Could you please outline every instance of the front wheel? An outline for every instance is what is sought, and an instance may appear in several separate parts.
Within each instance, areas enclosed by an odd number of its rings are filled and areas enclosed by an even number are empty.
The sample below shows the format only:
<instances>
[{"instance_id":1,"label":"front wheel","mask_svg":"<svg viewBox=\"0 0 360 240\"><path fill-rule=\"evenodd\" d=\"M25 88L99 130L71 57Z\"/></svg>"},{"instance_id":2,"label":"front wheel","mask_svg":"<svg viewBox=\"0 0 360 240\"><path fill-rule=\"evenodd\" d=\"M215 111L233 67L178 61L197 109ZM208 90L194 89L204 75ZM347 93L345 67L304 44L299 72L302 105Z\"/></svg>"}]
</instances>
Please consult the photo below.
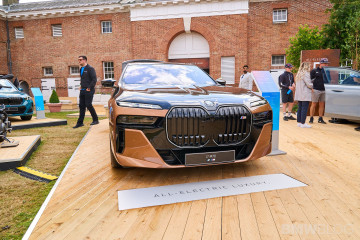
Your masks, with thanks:
<instances>
[{"instance_id":1,"label":"front wheel","mask_svg":"<svg viewBox=\"0 0 360 240\"><path fill-rule=\"evenodd\" d=\"M20 116L21 119L27 121L32 119L32 115L27 115L29 116Z\"/></svg>"},{"instance_id":2,"label":"front wheel","mask_svg":"<svg viewBox=\"0 0 360 240\"><path fill-rule=\"evenodd\" d=\"M110 156L111 166L114 168L123 168L123 166L122 166L117 162L115 157L112 151L111 144L111 139L110 141Z\"/></svg>"}]
</instances>

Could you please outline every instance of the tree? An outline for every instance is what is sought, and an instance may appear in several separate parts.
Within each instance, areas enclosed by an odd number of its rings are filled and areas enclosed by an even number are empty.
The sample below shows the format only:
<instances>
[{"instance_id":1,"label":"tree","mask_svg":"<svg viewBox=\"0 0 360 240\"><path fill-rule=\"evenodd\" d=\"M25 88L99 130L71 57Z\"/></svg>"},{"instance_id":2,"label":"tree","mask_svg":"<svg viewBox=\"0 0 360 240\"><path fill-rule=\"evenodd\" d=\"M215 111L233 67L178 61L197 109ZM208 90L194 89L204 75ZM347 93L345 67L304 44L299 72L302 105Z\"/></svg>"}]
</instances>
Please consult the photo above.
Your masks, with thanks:
<instances>
[{"instance_id":1,"label":"tree","mask_svg":"<svg viewBox=\"0 0 360 240\"><path fill-rule=\"evenodd\" d=\"M324 41L323 36L320 32L319 28L316 25L315 27L311 29L308 25L300 25L299 28L298 32L295 36L290 38L290 46L286 50L287 62L291 63L295 66L296 70L300 65L301 50L307 50L322 49L324 44Z\"/></svg>"},{"instance_id":2,"label":"tree","mask_svg":"<svg viewBox=\"0 0 360 240\"><path fill-rule=\"evenodd\" d=\"M329 23L323 25L323 28L322 32L324 36L324 43L326 47L333 49L341 49L341 61L348 59L353 59L353 68L359 69L360 59L359 53L360 37L360 0L329 0L334 6L326 11L330 12Z\"/></svg>"}]
</instances>

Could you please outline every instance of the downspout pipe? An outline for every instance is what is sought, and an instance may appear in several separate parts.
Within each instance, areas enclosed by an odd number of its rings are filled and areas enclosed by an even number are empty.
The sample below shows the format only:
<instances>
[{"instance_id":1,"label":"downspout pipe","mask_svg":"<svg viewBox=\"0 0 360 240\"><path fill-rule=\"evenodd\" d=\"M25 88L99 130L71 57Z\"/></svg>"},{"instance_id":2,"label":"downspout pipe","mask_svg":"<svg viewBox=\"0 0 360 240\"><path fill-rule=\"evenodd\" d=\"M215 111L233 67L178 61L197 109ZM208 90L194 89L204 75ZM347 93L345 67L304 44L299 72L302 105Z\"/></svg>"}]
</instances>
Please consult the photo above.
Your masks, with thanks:
<instances>
[{"instance_id":1,"label":"downspout pipe","mask_svg":"<svg viewBox=\"0 0 360 240\"><path fill-rule=\"evenodd\" d=\"M6 20L6 24L7 38L7 60L8 70L8 74L12 74L12 64L11 55L10 40L9 25L8 20Z\"/></svg>"}]
</instances>

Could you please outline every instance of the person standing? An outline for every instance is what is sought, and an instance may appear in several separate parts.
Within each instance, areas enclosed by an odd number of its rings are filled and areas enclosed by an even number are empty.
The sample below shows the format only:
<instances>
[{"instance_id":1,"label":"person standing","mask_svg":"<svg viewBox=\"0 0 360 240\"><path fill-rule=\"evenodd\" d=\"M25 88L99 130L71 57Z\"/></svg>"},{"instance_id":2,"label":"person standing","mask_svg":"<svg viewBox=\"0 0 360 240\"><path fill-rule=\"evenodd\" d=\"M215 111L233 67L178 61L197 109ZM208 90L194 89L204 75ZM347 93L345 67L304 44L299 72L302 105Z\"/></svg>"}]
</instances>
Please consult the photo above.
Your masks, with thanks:
<instances>
[{"instance_id":1,"label":"person standing","mask_svg":"<svg viewBox=\"0 0 360 240\"><path fill-rule=\"evenodd\" d=\"M310 78L311 63L309 62L303 62L300 67L298 73L296 77L296 81L295 100L298 101L298 105L297 118L298 126L302 128L311 128L311 125L306 124L306 120L308 108L311 100L311 97L313 85Z\"/></svg>"},{"instance_id":2,"label":"person standing","mask_svg":"<svg viewBox=\"0 0 360 240\"><path fill-rule=\"evenodd\" d=\"M79 56L78 59L80 67L81 82L80 84L79 107L80 111L79 116L77 123L73 128L76 128L84 126L83 122L85 115L86 107L91 114L93 121L90 125L95 125L99 123L97 114L92 104L93 98L95 91L95 87L97 80L95 69L87 63L87 56Z\"/></svg>"},{"instance_id":3,"label":"person standing","mask_svg":"<svg viewBox=\"0 0 360 240\"><path fill-rule=\"evenodd\" d=\"M319 67L318 67L314 69L310 72L310 76L313 83L312 100L310 111L310 119L309 123L313 123L314 118L313 118L317 104L318 102L319 104L319 116L318 123L326 124L326 123L323 119L324 112L325 108L325 89L323 77L323 67L328 65L329 62L327 58L321 58Z\"/></svg>"},{"instance_id":4,"label":"person standing","mask_svg":"<svg viewBox=\"0 0 360 240\"><path fill-rule=\"evenodd\" d=\"M252 90L253 85L253 81L254 81L253 77L250 72L248 72L249 67L247 66L249 65L244 65L243 68L243 73L240 78L239 87L239 88L243 88L248 90Z\"/></svg>"},{"instance_id":5,"label":"person standing","mask_svg":"<svg viewBox=\"0 0 360 240\"><path fill-rule=\"evenodd\" d=\"M281 97L283 105L283 119L284 121L293 120L297 120L291 114L293 105L294 103L294 93L295 87L294 76L291 70L293 67L293 65L289 63L288 62L285 66L285 72L280 75L279 78L279 85L281 89ZM288 106L288 113L286 113L286 109Z\"/></svg>"}]
</instances>

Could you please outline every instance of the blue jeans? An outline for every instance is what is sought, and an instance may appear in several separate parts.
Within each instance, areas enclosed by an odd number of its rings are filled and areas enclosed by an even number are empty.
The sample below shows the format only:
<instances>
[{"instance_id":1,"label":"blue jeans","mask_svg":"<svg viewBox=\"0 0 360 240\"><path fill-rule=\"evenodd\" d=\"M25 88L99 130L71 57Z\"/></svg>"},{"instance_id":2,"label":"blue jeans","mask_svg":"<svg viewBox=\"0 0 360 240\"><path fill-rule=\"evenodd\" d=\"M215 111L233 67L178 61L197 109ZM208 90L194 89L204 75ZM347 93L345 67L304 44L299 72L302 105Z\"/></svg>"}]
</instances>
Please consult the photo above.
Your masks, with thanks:
<instances>
[{"instance_id":1,"label":"blue jeans","mask_svg":"<svg viewBox=\"0 0 360 240\"><path fill-rule=\"evenodd\" d=\"M310 101L298 101L298 105L297 118L297 122L304 124L306 120L307 114L308 109Z\"/></svg>"}]
</instances>

